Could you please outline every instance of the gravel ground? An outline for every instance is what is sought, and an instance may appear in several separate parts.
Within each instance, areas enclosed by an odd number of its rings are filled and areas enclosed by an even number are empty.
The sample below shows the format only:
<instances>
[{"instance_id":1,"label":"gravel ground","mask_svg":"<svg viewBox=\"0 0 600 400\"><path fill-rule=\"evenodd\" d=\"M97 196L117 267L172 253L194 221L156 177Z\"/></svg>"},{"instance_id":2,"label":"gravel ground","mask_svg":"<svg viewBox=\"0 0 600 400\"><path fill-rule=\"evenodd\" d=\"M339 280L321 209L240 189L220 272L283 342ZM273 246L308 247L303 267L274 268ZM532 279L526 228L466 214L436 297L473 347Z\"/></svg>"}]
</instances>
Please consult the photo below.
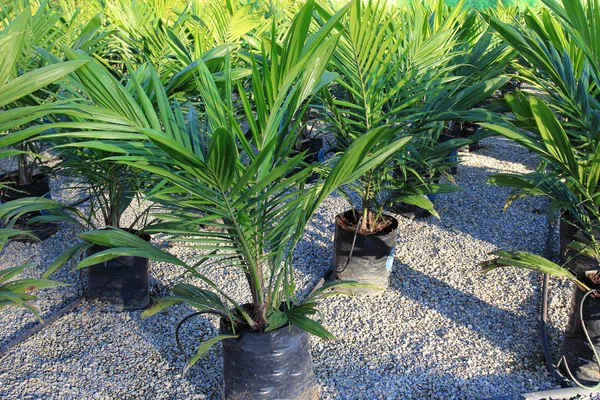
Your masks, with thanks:
<instances>
[{"instance_id":1,"label":"gravel ground","mask_svg":"<svg viewBox=\"0 0 600 400\"><path fill-rule=\"evenodd\" d=\"M497 248L543 252L547 232L544 200L522 199L503 213L503 204L509 190L485 185L487 175L497 172L523 172L535 168L535 160L527 151L505 140L491 137L483 142L485 149L473 154L465 153L456 180L465 191L438 197L436 203L442 219L401 220L390 288L381 296L356 298L340 297L327 299L321 307L325 325L338 339L327 343L316 338L312 340L314 366L323 399L394 399L403 398L476 399L548 389L557 386L545 369L539 343L538 320L540 277L513 268L481 276L477 266ZM140 320L140 312L120 313L108 312L98 305L86 303L0 358L0 399L61 398L125 399L130 398L174 399L186 398L215 399L220 397L221 368L219 347L215 348L184 377L180 376L185 360L177 349L173 333L177 322L194 310L178 305L150 319ZM341 196L328 197L309 225L306 236L295 253L297 284L302 293L308 293L332 263L333 216L349 207ZM26 274L36 277L73 239L78 229L63 225L58 233L42 244L9 244L0 255L0 268L26 261L40 264ZM552 351L558 352L571 289L570 283L551 278L550 334ZM64 270L56 277L73 285L67 289L45 291L37 305L46 316L80 295L78 274ZM0 310L0 347L36 322L30 315L13 308ZM177 267L156 263L152 265L151 292L154 299L167 294L174 281L194 282ZM182 340L189 353L199 341L216 334L217 318L197 316L182 328ZM238 273L225 269L208 272L235 298L241 301L249 297ZM196 250L166 244L159 236L152 239L183 259L193 259Z\"/></svg>"}]
</instances>

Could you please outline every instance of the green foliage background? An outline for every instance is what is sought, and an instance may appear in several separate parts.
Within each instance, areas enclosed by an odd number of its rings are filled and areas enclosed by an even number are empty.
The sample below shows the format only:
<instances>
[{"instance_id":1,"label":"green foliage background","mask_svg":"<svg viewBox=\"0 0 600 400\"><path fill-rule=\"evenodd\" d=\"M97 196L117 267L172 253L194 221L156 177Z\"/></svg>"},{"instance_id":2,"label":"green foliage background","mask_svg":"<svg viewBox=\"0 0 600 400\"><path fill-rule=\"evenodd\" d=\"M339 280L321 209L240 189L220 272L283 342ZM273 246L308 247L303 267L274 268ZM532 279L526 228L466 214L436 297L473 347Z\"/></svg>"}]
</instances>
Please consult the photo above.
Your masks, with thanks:
<instances>
[{"instance_id":1,"label":"green foliage background","mask_svg":"<svg viewBox=\"0 0 600 400\"><path fill-rule=\"evenodd\" d=\"M494 8L499 2L504 6L524 6L527 4L534 6L540 4L539 0L465 0L465 7L469 9L485 9ZM460 0L446 0L446 3L451 6L456 5Z\"/></svg>"}]
</instances>

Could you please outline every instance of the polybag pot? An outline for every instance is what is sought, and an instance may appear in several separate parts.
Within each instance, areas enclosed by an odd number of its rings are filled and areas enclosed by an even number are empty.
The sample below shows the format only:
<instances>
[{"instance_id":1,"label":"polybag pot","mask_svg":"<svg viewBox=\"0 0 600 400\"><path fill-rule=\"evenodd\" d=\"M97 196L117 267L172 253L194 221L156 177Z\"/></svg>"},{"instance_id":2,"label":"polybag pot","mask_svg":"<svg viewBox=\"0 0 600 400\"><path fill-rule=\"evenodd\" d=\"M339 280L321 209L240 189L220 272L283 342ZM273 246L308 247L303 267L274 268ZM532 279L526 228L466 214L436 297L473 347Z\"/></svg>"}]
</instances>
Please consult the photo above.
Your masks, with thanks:
<instances>
[{"instance_id":1,"label":"polybag pot","mask_svg":"<svg viewBox=\"0 0 600 400\"><path fill-rule=\"evenodd\" d=\"M293 325L288 325L270 332L254 333L244 333L236 339L227 339L222 341L223 350L224 397L229 400L293 399L304 400L312 400L318 397L316 381L312 366L312 359L310 351L310 335L305 331ZM227 334L231 333L225 321L221 319L220 329L222 334Z\"/></svg>"},{"instance_id":2,"label":"polybag pot","mask_svg":"<svg viewBox=\"0 0 600 400\"><path fill-rule=\"evenodd\" d=\"M141 257L121 256L102 263L92 265L86 268L89 300L98 300L120 311L144 309L150 305L149 288L149 259ZM94 246L87 250L88 257L108 248L103 246ZM142 237L145 241L150 241L150 235L146 234Z\"/></svg>"},{"instance_id":3,"label":"polybag pot","mask_svg":"<svg viewBox=\"0 0 600 400\"><path fill-rule=\"evenodd\" d=\"M363 288L344 289L354 294L361 295L376 295L382 293L389 285L389 279L392 267L397 236L398 220L390 216L384 216L392 220L391 225L382 231L372 235L355 234L355 231L348 230L340 223L343 215L350 215L352 210L336 216L334 244L333 272L336 279L356 281L360 283L375 285L379 289Z\"/></svg>"},{"instance_id":4,"label":"polybag pot","mask_svg":"<svg viewBox=\"0 0 600 400\"><path fill-rule=\"evenodd\" d=\"M592 347L588 341L584 332L584 325L597 352L600 354L600 298L595 297L594 294L587 296L583 304L583 323L580 317L581 301L586 292L578 286L576 286L572 295L568 322L564 335L561 353L564 358L560 365L565 376L570 377L567 371L567 365L573 377L586 386L592 386L597 384L600 380L600 373L598 365L593 353Z\"/></svg>"},{"instance_id":5,"label":"polybag pot","mask_svg":"<svg viewBox=\"0 0 600 400\"><path fill-rule=\"evenodd\" d=\"M571 242L575 240L575 236L579 230L574 224L574 220L567 211L561 215L559 222L559 234L560 256L563 260L567 251L567 247Z\"/></svg>"}]
</instances>

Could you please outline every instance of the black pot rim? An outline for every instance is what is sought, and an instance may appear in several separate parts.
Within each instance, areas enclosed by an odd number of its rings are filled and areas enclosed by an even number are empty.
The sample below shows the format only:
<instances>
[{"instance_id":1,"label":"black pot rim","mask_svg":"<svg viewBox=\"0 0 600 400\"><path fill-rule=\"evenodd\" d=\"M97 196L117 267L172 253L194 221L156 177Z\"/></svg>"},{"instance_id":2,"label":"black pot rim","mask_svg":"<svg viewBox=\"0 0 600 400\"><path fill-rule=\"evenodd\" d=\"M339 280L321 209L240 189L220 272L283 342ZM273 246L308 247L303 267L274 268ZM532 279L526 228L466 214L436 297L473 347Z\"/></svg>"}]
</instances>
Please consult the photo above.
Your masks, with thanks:
<instances>
[{"instance_id":1,"label":"black pot rim","mask_svg":"<svg viewBox=\"0 0 600 400\"><path fill-rule=\"evenodd\" d=\"M304 332L309 333L288 322L286 324L276 329L264 332L260 331L255 332L249 331L244 331L238 330L237 333L239 336L238 338L226 339L227 340L235 340L239 339L243 336L257 337L264 336L269 336L274 334L286 328L291 329L296 328ZM220 317L220 325L219 329L221 334L232 334L234 333L223 324L229 321L224 317Z\"/></svg>"},{"instance_id":2,"label":"black pot rim","mask_svg":"<svg viewBox=\"0 0 600 400\"><path fill-rule=\"evenodd\" d=\"M142 236L138 235L139 231L137 229L125 228L119 228L119 229L132 233L148 242L150 242L151 238L151 235L145 232L141 231L142 232ZM94 250L98 250L101 251L109 248L105 246L95 245L95 244L90 247L86 252L88 255L93 254L97 251ZM115 228L113 227L106 227L99 229L100 230L110 230ZM139 258L143 258L145 257L141 257ZM119 256L122 257L124 256Z\"/></svg>"},{"instance_id":3,"label":"black pot rim","mask_svg":"<svg viewBox=\"0 0 600 400\"><path fill-rule=\"evenodd\" d=\"M150 234L143 231L144 230L140 230L133 228L118 228L114 227L110 226L112 227L106 227L98 229L102 231L105 230L110 230L119 229L133 234L143 239L148 242L149 242L152 238Z\"/></svg>"},{"instance_id":4,"label":"black pot rim","mask_svg":"<svg viewBox=\"0 0 600 400\"><path fill-rule=\"evenodd\" d=\"M399 226L399 221L394 216L384 213L383 216L392 220L392 224L387 228L369 235L363 235L365 234L358 233L359 236L384 236L389 234L397 230ZM352 230L347 230L344 226L339 224L338 222L342 215L345 215L354 211L350 209L341 213L337 214L335 218L335 224L345 231L350 232L356 232L356 229ZM359 215L363 213L357 212Z\"/></svg>"}]
</instances>

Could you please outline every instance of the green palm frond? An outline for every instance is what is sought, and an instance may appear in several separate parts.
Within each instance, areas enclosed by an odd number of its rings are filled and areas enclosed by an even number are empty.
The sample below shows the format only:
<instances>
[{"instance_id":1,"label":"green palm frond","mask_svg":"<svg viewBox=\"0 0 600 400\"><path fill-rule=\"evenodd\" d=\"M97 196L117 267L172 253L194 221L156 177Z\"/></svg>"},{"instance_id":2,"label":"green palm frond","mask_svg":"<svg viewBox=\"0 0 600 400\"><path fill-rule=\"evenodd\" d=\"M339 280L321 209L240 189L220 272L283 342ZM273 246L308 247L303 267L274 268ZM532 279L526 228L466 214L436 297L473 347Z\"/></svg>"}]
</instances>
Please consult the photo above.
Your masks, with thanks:
<instances>
[{"instance_id":1,"label":"green palm frond","mask_svg":"<svg viewBox=\"0 0 600 400\"><path fill-rule=\"evenodd\" d=\"M31 263L17 266L10 267L0 270L0 309L7 307L18 307L23 308L31 312L42 322L43 322L36 308L29 302L37 300L37 297L29 293L34 291L58 287L66 285L59 282L45 279L25 278L13 279L26 269L34 266Z\"/></svg>"},{"instance_id":2,"label":"green palm frond","mask_svg":"<svg viewBox=\"0 0 600 400\"><path fill-rule=\"evenodd\" d=\"M419 190L437 182L431 175L448 167L448 156L457 147L450 147L451 142L444 145L439 144L445 122L453 120L499 120L491 112L471 109L505 84L508 78L497 76L502 68L489 73L467 64L484 62L488 65L505 62L510 52L489 34L473 16L468 17L458 8L450 10L440 1L434 1L431 5L415 2L405 7L389 8L384 3L353 1L350 11L340 24L341 37L331 64L340 75L334 87L322 94L329 111L323 116L336 139L336 148L342 151L360 136L373 130L389 130L394 137L412 135L413 141L395 159L394 165L388 164L368 173L352 188L362 197L362 212L368 214L373 207L380 208L390 202L392 197L410 196L411 201ZM467 44L458 41L471 40L477 52L473 55L465 51ZM368 229L368 218L364 218L362 230ZM435 147L437 155L419 156L430 152ZM410 171L410 180L406 181L407 171ZM461 69L465 76L459 75Z\"/></svg>"},{"instance_id":3,"label":"green palm frond","mask_svg":"<svg viewBox=\"0 0 600 400\"><path fill-rule=\"evenodd\" d=\"M566 278L575 282L588 290L587 286L578 280L568 269L563 267L548 260L541 256L521 251L505 251L501 250L492 254L497 257L491 261L487 261L481 264L482 272L486 273L498 268L512 266L526 269L532 271Z\"/></svg>"},{"instance_id":4,"label":"green palm frond","mask_svg":"<svg viewBox=\"0 0 600 400\"><path fill-rule=\"evenodd\" d=\"M517 104L519 107L515 117L531 119L535 125L536 136L512 126L506 126L482 124L484 128L506 137L516 142L540 156L554 168L551 173L535 173L523 175L508 174L494 175L489 182L497 185L514 187L516 190L507 201L507 205L515 199L527 195L541 195L550 198L555 209L568 210L578 222L579 226L592 238L593 225L600 217L598 210L599 199L596 193L597 184L600 177L600 155L597 149L593 155L586 156L575 150L572 141L548 106L538 99L532 97L526 102Z\"/></svg>"}]
</instances>

